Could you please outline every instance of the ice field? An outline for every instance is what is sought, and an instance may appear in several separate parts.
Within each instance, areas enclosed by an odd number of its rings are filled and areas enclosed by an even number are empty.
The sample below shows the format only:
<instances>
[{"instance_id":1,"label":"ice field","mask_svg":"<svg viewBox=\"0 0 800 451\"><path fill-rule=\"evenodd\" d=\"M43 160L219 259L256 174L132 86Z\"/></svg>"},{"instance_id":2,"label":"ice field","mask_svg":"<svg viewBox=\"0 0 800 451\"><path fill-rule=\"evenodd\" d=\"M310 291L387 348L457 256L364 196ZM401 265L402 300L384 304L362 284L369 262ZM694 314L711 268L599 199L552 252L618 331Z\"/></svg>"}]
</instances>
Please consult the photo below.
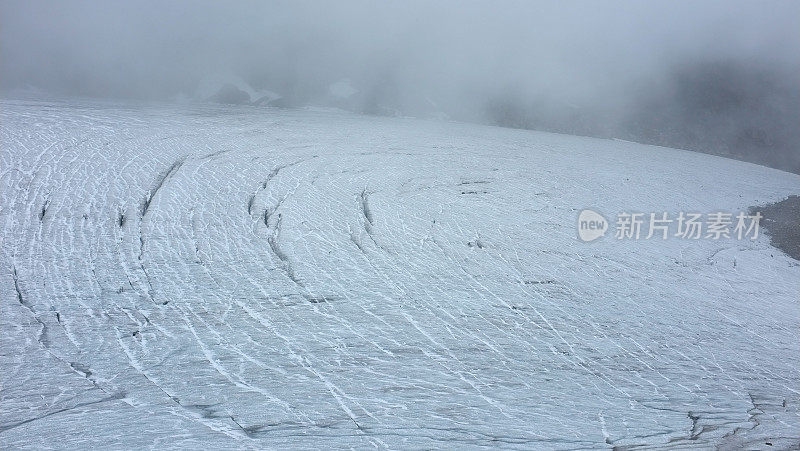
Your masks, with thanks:
<instances>
[{"instance_id":1,"label":"ice field","mask_svg":"<svg viewBox=\"0 0 800 451\"><path fill-rule=\"evenodd\" d=\"M212 106L129 106L105 103L9 101L0 102L0 157L2 248L0 267L0 446L9 450L24 447L290 448L369 447L401 449L481 447L565 449L658 446L694 448L796 446L800 435L800 264L769 245L764 233L755 240L617 240L611 235L587 244L576 238L577 213L588 207L613 219L618 212L735 212L800 193L799 175L708 155L623 142L437 121L368 117L336 112Z\"/></svg>"}]
</instances>

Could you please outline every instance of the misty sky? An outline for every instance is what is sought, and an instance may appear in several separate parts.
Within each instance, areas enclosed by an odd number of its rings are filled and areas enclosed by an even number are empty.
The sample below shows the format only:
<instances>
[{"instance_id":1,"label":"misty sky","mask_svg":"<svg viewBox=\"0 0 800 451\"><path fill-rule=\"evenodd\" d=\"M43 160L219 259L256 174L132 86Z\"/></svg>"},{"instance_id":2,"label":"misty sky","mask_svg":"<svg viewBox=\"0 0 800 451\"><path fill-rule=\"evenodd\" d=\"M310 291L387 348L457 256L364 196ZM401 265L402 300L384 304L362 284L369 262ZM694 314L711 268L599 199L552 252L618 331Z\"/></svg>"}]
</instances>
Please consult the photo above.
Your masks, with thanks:
<instances>
[{"instance_id":1,"label":"misty sky","mask_svg":"<svg viewBox=\"0 0 800 451\"><path fill-rule=\"evenodd\" d=\"M484 93L507 89L530 96L557 96L567 102L592 102L607 96L618 96L639 79L656 77L676 61L711 58L753 59L791 66L800 61L800 2L684 1L489 2L469 1L410 2L406 1L259 1L211 2L189 1L46 1L3 1L0 13L0 59L3 89L30 85L61 94L119 97L167 98L179 91L191 94L202 77L228 69L257 87L283 91L311 90L345 77L361 89L386 89L398 96L427 96L450 103Z\"/></svg>"}]
</instances>

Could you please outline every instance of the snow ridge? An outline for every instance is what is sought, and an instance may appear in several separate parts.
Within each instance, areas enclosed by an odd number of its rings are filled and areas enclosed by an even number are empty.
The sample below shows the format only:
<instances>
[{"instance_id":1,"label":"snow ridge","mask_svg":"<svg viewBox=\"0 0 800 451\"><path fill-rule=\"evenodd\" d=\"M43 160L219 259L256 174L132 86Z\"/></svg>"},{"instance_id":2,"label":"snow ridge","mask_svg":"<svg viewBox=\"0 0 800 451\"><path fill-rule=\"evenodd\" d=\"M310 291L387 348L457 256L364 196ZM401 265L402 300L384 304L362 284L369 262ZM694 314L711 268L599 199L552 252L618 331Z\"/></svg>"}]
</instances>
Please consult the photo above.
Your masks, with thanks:
<instances>
[{"instance_id":1,"label":"snow ridge","mask_svg":"<svg viewBox=\"0 0 800 451\"><path fill-rule=\"evenodd\" d=\"M620 211L735 211L800 192L800 176L696 153L628 143L462 124L368 117L328 112L288 111L202 105L128 108L124 105L3 101L0 110L0 224L3 229L0 266L0 440L9 447L276 447L343 447L426 448L451 446L562 449L640 446L727 447L793 446L800 437L800 305L800 266L761 238L755 241L617 240L610 236L587 244L576 239L575 224L579 209L591 208L611 216Z\"/></svg>"}]
</instances>

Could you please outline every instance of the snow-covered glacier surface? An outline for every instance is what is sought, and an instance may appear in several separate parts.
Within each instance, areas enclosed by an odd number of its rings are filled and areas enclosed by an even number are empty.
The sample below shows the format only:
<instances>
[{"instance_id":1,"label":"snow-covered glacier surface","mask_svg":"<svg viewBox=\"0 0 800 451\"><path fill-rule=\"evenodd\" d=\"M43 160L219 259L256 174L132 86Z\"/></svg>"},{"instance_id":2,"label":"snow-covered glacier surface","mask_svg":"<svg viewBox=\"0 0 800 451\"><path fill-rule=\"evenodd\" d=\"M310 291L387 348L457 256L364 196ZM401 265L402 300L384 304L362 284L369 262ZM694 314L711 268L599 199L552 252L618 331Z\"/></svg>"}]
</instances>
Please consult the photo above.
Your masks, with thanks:
<instances>
[{"instance_id":1,"label":"snow-covered glacier surface","mask_svg":"<svg viewBox=\"0 0 800 451\"><path fill-rule=\"evenodd\" d=\"M327 112L210 107L133 107L91 103L3 101L0 110L2 255L0 259L0 443L6 448L51 446L73 448L137 446L200 448L372 447L407 448L496 446L512 448L593 448L642 445L687 447L796 445L800 436L800 266L760 237L755 240L616 240L612 235L588 244L575 238L578 211L589 207L611 218L619 212L738 211L800 192L798 175L694 153L622 142L441 122L372 118Z\"/></svg>"}]
</instances>

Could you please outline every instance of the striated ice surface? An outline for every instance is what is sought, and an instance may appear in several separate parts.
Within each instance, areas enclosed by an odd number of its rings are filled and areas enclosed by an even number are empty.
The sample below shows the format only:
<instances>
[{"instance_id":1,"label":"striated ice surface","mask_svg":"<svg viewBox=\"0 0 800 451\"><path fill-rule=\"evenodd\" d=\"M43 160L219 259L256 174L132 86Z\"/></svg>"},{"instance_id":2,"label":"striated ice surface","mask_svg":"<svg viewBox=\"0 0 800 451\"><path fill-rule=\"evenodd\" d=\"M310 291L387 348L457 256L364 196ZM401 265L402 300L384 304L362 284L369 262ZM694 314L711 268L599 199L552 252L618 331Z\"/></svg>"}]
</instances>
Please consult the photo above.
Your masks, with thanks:
<instances>
[{"instance_id":1,"label":"striated ice surface","mask_svg":"<svg viewBox=\"0 0 800 451\"><path fill-rule=\"evenodd\" d=\"M760 237L756 240L616 240L612 235L588 244L576 239L575 221L580 210L589 207L613 219L618 212L737 211L800 192L800 176L691 152L621 142L443 122L372 118L337 113L213 107L132 107L84 102L4 102L0 103L0 161L2 245L0 260L0 441L3 448L36 447L280 448L339 447L419 448L496 446L510 448L608 448L616 446L731 447L797 446L800 435L800 266Z\"/></svg>"}]
</instances>

